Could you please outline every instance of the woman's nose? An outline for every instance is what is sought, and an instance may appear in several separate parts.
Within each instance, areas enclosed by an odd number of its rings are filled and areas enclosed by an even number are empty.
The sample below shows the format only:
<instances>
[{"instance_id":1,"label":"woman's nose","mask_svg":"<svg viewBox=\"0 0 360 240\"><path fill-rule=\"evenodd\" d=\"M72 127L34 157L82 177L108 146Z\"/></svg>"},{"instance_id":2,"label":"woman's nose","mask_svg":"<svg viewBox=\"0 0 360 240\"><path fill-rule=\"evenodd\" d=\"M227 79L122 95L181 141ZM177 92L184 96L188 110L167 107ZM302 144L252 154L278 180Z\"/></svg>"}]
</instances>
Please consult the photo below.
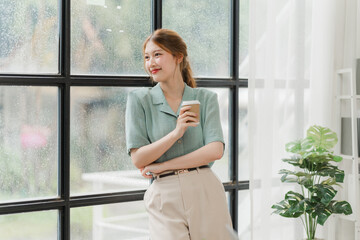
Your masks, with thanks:
<instances>
[{"instance_id":1,"label":"woman's nose","mask_svg":"<svg viewBox=\"0 0 360 240\"><path fill-rule=\"evenodd\" d=\"M155 63L154 58L150 58L150 66L155 66Z\"/></svg>"}]
</instances>

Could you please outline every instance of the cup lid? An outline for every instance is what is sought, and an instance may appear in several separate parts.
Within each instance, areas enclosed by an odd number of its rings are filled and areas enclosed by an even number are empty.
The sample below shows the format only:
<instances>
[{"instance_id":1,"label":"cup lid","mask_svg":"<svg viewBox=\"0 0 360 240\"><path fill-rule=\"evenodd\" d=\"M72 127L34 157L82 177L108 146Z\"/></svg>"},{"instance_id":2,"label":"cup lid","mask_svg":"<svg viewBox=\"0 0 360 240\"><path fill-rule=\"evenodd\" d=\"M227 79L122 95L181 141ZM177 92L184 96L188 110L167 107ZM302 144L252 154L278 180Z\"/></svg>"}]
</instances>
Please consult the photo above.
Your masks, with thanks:
<instances>
[{"instance_id":1,"label":"cup lid","mask_svg":"<svg viewBox=\"0 0 360 240\"><path fill-rule=\"evenodd\" d=\"M182 106L195 104L199 104L201 103L197 100L193 100L189 101L183 101L181 105Z\"/></svg>"}]
</instances>

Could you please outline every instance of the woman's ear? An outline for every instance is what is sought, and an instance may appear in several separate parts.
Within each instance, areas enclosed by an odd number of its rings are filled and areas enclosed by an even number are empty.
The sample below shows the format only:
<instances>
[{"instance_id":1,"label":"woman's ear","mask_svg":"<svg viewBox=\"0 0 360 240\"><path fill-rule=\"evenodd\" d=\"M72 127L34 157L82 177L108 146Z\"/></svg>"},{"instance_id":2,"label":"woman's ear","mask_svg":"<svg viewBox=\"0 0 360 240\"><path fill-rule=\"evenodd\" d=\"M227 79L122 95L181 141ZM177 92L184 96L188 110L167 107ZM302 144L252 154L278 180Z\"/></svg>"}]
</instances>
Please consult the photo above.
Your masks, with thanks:
<instances>
[{"instance_id":1,"label":"woman's ear","mask_svg":"<svg viewBox=\"0 0 360 240\"><path fill-rule=\"evenodd\" d=\"M177 64L180 64L183 60L183 55L179 55L177 58Z\"/></svg>"}]
</instances>

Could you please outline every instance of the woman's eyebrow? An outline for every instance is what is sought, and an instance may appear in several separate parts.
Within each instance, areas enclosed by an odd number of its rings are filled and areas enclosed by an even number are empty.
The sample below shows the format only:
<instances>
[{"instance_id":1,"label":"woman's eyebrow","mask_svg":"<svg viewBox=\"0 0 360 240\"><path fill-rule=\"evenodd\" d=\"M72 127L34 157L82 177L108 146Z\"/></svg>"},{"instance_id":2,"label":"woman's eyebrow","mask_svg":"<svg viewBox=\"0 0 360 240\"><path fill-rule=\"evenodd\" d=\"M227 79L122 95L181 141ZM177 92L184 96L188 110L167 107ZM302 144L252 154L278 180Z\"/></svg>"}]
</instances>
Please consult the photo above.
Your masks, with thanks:
<instances>
[{"instance_id":1,"label":"woman's eyebrow","mask_svg":"<svg viewBox=\"0 0 360 240\"><path fill-rule=\"evenodd\" d=\"M159 51L163 51L163 49L156 49L151 52L149 53L153 53ZM145 52L145 54L150 54L147 52Z\"/></svg>"}]
</instances>

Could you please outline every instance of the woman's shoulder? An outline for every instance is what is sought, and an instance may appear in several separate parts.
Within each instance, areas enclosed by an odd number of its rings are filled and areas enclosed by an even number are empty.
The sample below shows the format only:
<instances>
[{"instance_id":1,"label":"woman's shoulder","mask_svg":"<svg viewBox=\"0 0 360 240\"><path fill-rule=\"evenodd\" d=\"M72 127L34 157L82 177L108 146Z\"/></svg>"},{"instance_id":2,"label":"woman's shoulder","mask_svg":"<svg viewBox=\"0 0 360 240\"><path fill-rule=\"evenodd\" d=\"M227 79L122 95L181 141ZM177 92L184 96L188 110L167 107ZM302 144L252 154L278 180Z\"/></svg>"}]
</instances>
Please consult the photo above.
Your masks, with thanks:
<instances>
[{"instance_id":1,"label":"woman's shoulder","mask_svg":"<svg viewBox=\"0 0 360 240\"><path fill-rule=\"evenodd\" d=\"M128 97L131 98L135 98L140 100L145 98L149 96L150 94L150 92L151 88L147 87L140 87L142 88L138 88L133 90L128 93Z\"/></svg>"},{"instance_id":2,"label":"woman's shoulder","mask_svg":"<svg viewBox=\"0 0 360 240\"><path fill-rule=\"evenodd\" d=\"M207 100L213 98L217 98L217 93L214 92L208 89L202 88L194 88L194 89L196 93L197 98L200 100Z\"/></svg>"}]
</instances>

